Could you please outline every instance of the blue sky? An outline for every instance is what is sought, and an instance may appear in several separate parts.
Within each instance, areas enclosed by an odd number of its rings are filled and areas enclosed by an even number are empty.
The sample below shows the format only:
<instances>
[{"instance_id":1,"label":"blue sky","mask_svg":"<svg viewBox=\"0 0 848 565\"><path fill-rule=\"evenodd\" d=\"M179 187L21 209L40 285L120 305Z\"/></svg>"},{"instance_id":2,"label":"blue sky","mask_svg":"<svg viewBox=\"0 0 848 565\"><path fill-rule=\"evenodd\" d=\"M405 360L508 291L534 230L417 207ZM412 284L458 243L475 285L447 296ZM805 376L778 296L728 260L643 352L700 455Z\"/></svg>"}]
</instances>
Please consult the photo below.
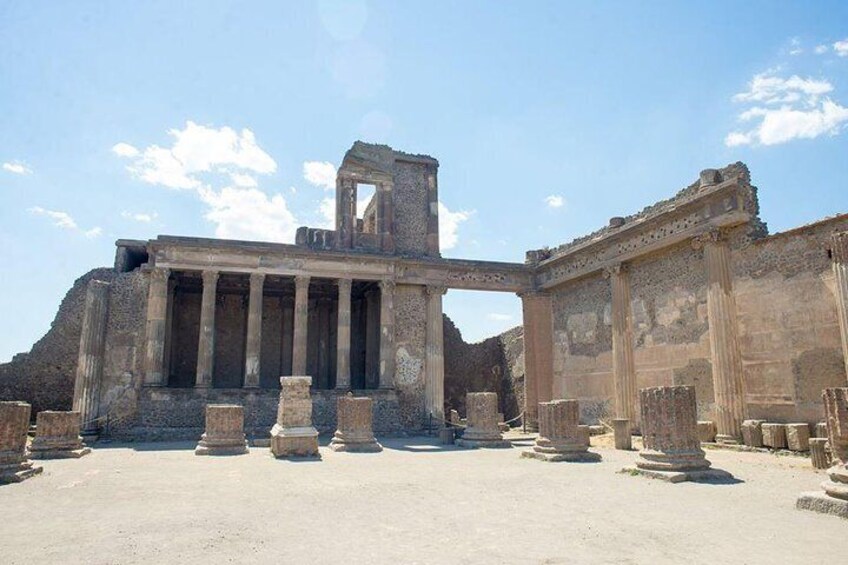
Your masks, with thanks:
<instances>
[{"instance_id":1,"label":"blue sky","mask_svg":"<svg viewBox=\"0 0 848 565\"><path fill-rule=\"evenodd\" d=\"M440 160L440 196L443 206L445 256L522 262L526 249L559 244L604 225L610 216L630 214L694 181L701 169L745 160L759 189L763 216L773 233L848 210L848 2L726 2L592 2L402 2L1 2L0 12L0 362L26 349L47 330L61 299L76 278L95 266L112 265L116 238L151 238L159 234L291 239L295 226L326 224L327 179L354 139L385 143L406 151L428 153ZM468 339L479 339L520 323L520 302L515 296L451 291L444 306Z\"/></svg>"}]
</instances>

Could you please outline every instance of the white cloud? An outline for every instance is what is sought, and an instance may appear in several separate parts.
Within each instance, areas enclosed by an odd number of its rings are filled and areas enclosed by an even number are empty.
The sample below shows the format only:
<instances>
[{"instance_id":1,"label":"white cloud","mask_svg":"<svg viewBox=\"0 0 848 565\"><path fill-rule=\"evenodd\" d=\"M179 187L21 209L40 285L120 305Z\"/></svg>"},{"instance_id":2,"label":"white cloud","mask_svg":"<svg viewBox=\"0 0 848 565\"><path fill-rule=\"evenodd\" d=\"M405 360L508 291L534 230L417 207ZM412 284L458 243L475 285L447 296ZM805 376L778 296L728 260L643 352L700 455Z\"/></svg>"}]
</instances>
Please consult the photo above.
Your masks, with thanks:
<instances>
[{"instance_id":1,"label":"white cloud","mask_svg":"<svg viewBox=\"0 0 848 565\"><path fill-rule=\"evenodd\" d=\"M487 316L488 319L494 321L509 321L513 320L513 316L508 314L494 313L489 313Z\"/></svg>"},{"instance_id":2,"label":"white cloud","mask_svg":"<svg viewBox=\"0 0 848 565\"><path fill-rule=\"evenodd\" d=\"M814 53L820 55L825 53L828 51L828 47L829 46L821 44L823 45L819 45L814 48Z\"/></svg>"},{"instance_id":3,"label":"white cloud","mask_svg":"<svg viewBox=\"0 0 848 565\"><path fill-rule=\"evenodd\" d=\"M240 187L249 188L258 187L258 182L256 178L249 174L229 173L230 178L235 185Z\"/></svg>"},{"instance_id":4,"label":"white cloud","mask_svg":"<svg viewBox=\"0 0 848 565\"><path fill-rule=\"evenodd\" d=\"M848 38L840 41L835 42L832 46L834 51L838 56L843 57L848 57Z\"/></svg>"},{"instance_id":5,"label":"white cloud","mask_svg":"<svg viewBox=\"0 0 848 565\"><path fill-rule=\"evenodd\" d=\"M803 53L803 49L801 46L801 41L797 38L792 38L790 41L790 47L789 54L793 56L798 55Z\"/></svg>"},{"instance_id":6,"label":"white cloud","mask_svg":"<svg viewBox=\"0 0 848 565\"><path fill-rule=\"evenodd\" d=\"M210 208L203 217L216 224L215 235L220 238L254 240L293 243L297 226L297 220L288 207L282 194L276 194L269 198L267 194L256 188L245 189L226 187L219 191L207 187L203 187L198 190L201 200Z\"/></svg>"},{"instance_id":7,"label":"white cloud","mask_svg":"<svg viewBox=\"0 0 848 565\"><path fill-rule=\"evenodd\" d=\"M438 205L439 217L439 236L440 246L442 250L446 250L454 248L458 241L458 234L459 226L473 215L474 211L462 211L452 212L440 201Z\"/></svg>"},{"instance_id":8,"label":"white cloud","mask_svg":"<svg viewBox=\"0 0 848 565\"><path fill-rule=\"evenodd\" d=\"M27 175L32 174L32 170L28 166L21 162L17 161L13 161L11 162L4 162L2 165L3 170L10 172L14 174L23 175Z\"/></svg>"},{"instance_id":9,"label":"white cloud","mask_svg":"<svg viewBox=\"0 0 848 565\"><path fill-rule=\"evenodd\" d=\"M136 157L139 153L138 149L131 145L126 143L121 142L116 144L112 147L112 152L121 157Z\"/></svg>"},{"instance_id":10,"label":"white cloud","mask_svg":"<svg viewBox=\"0 0 848 565\"><path fill-rule=\"evenodd\" d=\"M123 211L121 213L121 217L127 219L132 220L143 223L149 223L153 221L158 217L158 213L134 213Z\"/></svg>"},{"instance_id":11,"label":"white cloud","mask_svg":"<svg viewBox=\"0 0 848 565\"><path fill-rule=\"evenodd\" d=\"M143 181L177 189L199 188L203 185L199 175L204 173L237 175L243 181L245 173L269 174L276 171L276 163L266 152L259 147L252 131L245 128L240 133L229 127L213 128L187 121L184 129L171 129L168 133L175 139L170 149L152 145L140 152L130 145L122 142L115 145L112 150L119 155L133 160L128 170Z\"/></svg>"},{"instance_id":12,"label":"white cloud","mask_svg":"<svg viewBox=\"0 0 848 565\"><path fill-rule=\"evenodd\" d=\"M325 229L335 229L335 197L326 197L319 202L319 213L322 218L317 227Z\"/></svg>"},{"instance_id":13,"label":"white cloud","mask_svg":"<svg viewBox=\"0 0 848 565\"><path fill-rule=\"evenodd\" d=\"M733 131L726 136L724 142L729 147L744 145L776 145L796 139L813 139L823 135L837 135L848 121L848 109L824 95L831 93L834 89L831 83L825 80L803 79L795 75L786 79L767 73L754 76L748 90L733 97L734 101L755 104L738 115L738 121L745 123L754 123L753 128L746 131Z\"/></svg>"},{"instance_id":14,"label":"white cloud","mask_svg":"<svg viewBox=\"0 0 848 565\"><path fill-rule=\"evenodd\" d=\"M66 212L50 210L36 206L28 209L29 212L37 215L44 216L52 220L54 226L67 230L81 233L88 238L93 238L102 234L102 228L96 227L86 230L82 230L72 216Z\"/></svg>"},{"instance_id":15,"label":"white cloud","mask_svg":"<svg viewBox=\"0 0 848 565\"><path fill-rule=\"evenodd\" d=\"M551 208L560 208L564 206L565 202L564 198L559 195L548 195L544 200L547 206Z\"/></svg>"},{"instance_id":16,"label":"white cloud","mask_svg":"<svg viewBox=\"0 0 848 565\"><path fill-rule=\"evenodd\" d=\"M307 161L303 163L303 175L305 180L311 184L328 190L334 190L336 186L336 169L333 163L317 161Z\"/></svg>"}]
</instances>

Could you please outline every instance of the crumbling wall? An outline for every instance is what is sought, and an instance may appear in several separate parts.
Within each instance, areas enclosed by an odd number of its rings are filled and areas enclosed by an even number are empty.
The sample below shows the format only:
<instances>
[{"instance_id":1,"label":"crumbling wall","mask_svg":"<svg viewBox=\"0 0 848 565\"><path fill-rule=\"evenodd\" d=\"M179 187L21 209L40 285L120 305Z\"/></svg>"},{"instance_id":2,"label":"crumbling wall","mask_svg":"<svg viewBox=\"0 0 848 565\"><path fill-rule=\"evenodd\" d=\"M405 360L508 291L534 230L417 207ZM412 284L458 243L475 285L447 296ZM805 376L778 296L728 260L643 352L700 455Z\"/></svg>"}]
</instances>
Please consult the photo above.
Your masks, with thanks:
<instances>
[{"instance_id":1,"label":"crumbling wall","mask_svg":"<svg viewBox=\"0 0 848 565\"><path fill-rule=\"evenodd\" d=\"M394 202L395 208L394 237L395 249L397 253L405 255L424 255L427 251L427 232L429 216L428 177L430 173L430 166L422 163L415 163L403 161L394 163Z\"/></svg>"}]
</instances>

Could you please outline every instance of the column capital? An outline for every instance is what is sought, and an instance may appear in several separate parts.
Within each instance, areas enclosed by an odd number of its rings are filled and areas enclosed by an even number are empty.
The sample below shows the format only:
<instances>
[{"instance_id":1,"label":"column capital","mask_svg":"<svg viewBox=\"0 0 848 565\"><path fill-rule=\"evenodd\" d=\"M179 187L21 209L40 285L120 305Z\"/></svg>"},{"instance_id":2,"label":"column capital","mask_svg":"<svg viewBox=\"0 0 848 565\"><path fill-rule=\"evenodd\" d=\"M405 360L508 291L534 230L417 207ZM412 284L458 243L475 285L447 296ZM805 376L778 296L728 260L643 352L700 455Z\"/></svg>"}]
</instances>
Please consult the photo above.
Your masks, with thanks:
<instances>
[{"instance_id":1,"label":"column capital","mask_svg":"<svg viewBox=\"0 0 848 565\"><path fill-rule=\"evenodd\" d=\"M516 295L523 300L526 299L542 298L549 297L550 293L546 290L532 289L528 289L517 292L516 291Z\"/></svg>"},{"instance_id":2,"label":"column capital","mask_svg":"<svg viewBox=\"0 0 848 565\"><path fill-rule=\"evenodd\" d=\"M719 228L712 228L707 231L693 237L692 244L693 249L698 250L709 244L717 244L726 241L726 237L723 231Z\"/></svg>"},{"instance_id":3,"label":"column capital","mask_svg":"<svg viewBox=\"0 0 848 565\"><path fill-rule=\"evenodd\" d=\"M844 264L848 265L848 231L844 232L836 232L831 235L831 241L830 254L831 258L834 263Z\"/></svg>"},{"instance_id":4,"label":"column capital","mask_svg":"<svg viewBox=\"0 0 848 565\"><path fill-rule=\"evenodd\" d=\"M312 278L308 275L298 275L294 277L295 283L297 289L304 289L308 287Z\"/></svg>"},{"instance_id":5,"label":"column capital","mask_svg":"<svg viewBox=\"0 0 848 565\"><path fill-rule=\"evenodd\" d=\"M203 285L209 285L216 284L219 278L220 272L217 270L203 270L202 275Z\"/></svg>"},{"instance_id":6,"label":"column capital","mask_svg":"<svg viewBox=\"0 0 848 565\"><path fill-rule=\"evenodd\" d=\"M625 273L629 271L629 264L622 262L605 267L603 270L603 274L604 278L609 279L615 275L619 275Z\"/></svg>"},{"instance_id":7,"label":"column capital","mask_svg":"<svg viewBox=\"0 0 848 565\"><path fill-rule=\"evenodd\" d=\"M169 268L163 267L155 267L150 270L151 279L159 282L163 282L169 278L171 271Z\"/></svg>"},{"instance_id":8,"label":"column capital","mask_svg":"<svg viewBox=\"0 0 848 565\"><path fill-rule=\"evenodd\" d=\"M352 284L352 279L346 278L338 278L335 282L339 289L339 291L348 294L351 292Z\"/></svg>"},{"instance_id":9,"label":"column capital","mask_svg":"<svg viewBox=\"0 0 848 565\"><path fill-rule=\"evenodd\" d=\"M426 293L429 295L445 295L448 290L446 286L440 285L426 285Z\"/></svg>"},{"instance_id":10,"label":"column capital","mask_svg":"<svg viewBox=\"0 0 848 565\"><path fill-rule=\"evenodd\" d=\"M257 285L259 286L263 285L266 277L266 274L263 272L252 272L249 277L251 286Z\"/></svg>"},{"instance_id":11,"label":"column capital","mask_svg":"<svg viewBox=\"0 0 848 565\"><path fill-rule=\"evenodd\" d=\"M396 285L394 281L388 279L384 279L379 281L379 285L382 293L393 293Z\"/></svg>"}]
</instances>

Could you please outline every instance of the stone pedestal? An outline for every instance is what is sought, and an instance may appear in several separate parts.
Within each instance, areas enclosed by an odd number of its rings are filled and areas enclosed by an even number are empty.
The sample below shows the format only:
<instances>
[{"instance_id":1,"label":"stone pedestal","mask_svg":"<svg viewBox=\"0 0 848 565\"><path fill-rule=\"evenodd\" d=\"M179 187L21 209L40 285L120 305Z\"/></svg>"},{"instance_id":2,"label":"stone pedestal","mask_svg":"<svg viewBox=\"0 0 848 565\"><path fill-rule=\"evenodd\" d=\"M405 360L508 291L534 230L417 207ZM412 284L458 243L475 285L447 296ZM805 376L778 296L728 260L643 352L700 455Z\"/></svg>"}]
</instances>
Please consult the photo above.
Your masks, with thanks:
<instances>
[{"instance_id":1,"label":"stone pedestal","mask_svg":"<svg viewBox=\"0 0 848 565\"><path fill-rule=\"evenodd\" d=\"M538 412L540 432L532 449L522 452L521 456L551 462L593 462L600 461L600 455L588 451L588 428L584 428L579 425L579 409L577 400L555 400L555 401L539 403Z\"/></svg>"},{"instance_id":2,"label":"stone pedestal","mask_svg":"<svg viewBox=\"0 0 848 565\"><path fill-rule=\"evenodd\" d=\"M247 443L244 432L244 408L239 405L206 405L206 422L205 431L195 450L195 455L240 455L248 452Z\"/></svg>"},{"instance_id":3,"label":"stone pedestal","mask_svg":"<svg viewBox=\"0 0 848 565\"><path fill-rule=\"evenodd\" d=\"M697 427L699 439L702 443L715 443L717 433L715 423L711 421L697 421Z\"/></svg>"},{"instance_id":4,"label":"stone pedestal","mask_svg":"<svg viewBox=\"0 0 848 565\"><path fill-rule=\"evenodd\" d=\"M85 446L80 435L80 413L75 411L42 411L37 414L36 435L32 442L30 449L32 459L79 458L91 452L90 448Z\"/></svg>"},{"instance_id":5,"label":"stone pedestal","mask_svg":"<svg viewBox=\"0 0 848 565\"><path fill-rule=\"evenodd\" d=\"M809 442L811 462L814 469L827 469L830 463L827 451L827 439L821 438L812 438Z\"/></svg>"},{"instance_id":6,"label":"stone pedestal","mask_svg":"<svg viewBox=\"0 0 848 565\"><path fill-rule=\"evenodd\" d=\"M360 452L382 452L382 447L375 439L372 428L372 398L358 398L348 395L337 398L337 429L329 446L333 451Z\"/></svg>"},{"instance_id":7,"label":"stone pedestal","mask_svg":"<svg viewBox=\"0 0 848 565\"><path fill-rule=\"evenodd\" d=\"M827 439L828 435L827 424L823 422L818 422L815 427L815 437L820 438Z\"/></svg>"},{"instance_id":8,"label":"stone pedestal","mask_svg":"<svg viewBox=\"0 0 848 565\"><path fill-rule=\"evenodd\" d=\"M613 419L613 425L615 449L620 450L632 450L632 441L630 420L626 419Z\"/></svg>"},{"instance_id":9,"label":"stone pedestal","mask_svg":"<svg viewBox=\"0 0 848 565\"><path fill-rule=\"evenodd\" d=\"M821 486L824 492L814 492L802 493L796 504L797 508L835 515L848 519L848 388L830 388L823 391L822 396L824 403L828 433L828 440L834 465L827 470L828 480L823 482Z\"/></svg>"},{"instance_id":10,"label":"stone pedestal","mask_svg":"<svg viewBox=\"0 0 848 565\"><path fill-rule=\"evenodd\" d=\"M306 376L280 377L281 387L280 400L278 409L277 422L271 430L271 451L276 458L296 457L320 457L318 449L318 433L312 424L312 402L310 394L310 388L313 378Z\"/></svg>"},{"instance_id":11,"label":"stone pedestal","mask_svg":"<svg viewBox=\"0 0 848 565\"><path fill-rule=\"evenodd\" d=\"M763 420L745 420L741 427L744 446L753 447L763 447L762 425L766 422Z\"/></svg>"},{"instance_id":12,"label":"stone pedestal","mask_svg":"<svg viewBox=\"0 0 848 565\"><path fill-rule=\"evenodd\" d=\"M444 427L439 430L439 439L441 444L446 445L453 445L455 441L455 429L450 427Z\"/></svg>"},{"instance_id":13,"label":"stone pedestal","mask_svg":"<svg viewBox=\"0 0 848 565\"><path fill-rule=\"evenodd\" d=\"M774 449L786 449L786 430L784 424L772 423L764 423L761 427L764 446Z\"/></svg>"},{"instance_id":14,"label":"stone pedestal","mask_svg":"<svg viewBox=\"0 0 848 565\"><path fill-rule=\"evenodd\" d=\"M799 452L805 452L809 450L810 430L808 424L804 423L785 424L786 443L789 450Z\"/></svg>"},{"instance_id":15,"label":"stone pedestal","mask_svg":"<svg viewBox=\"0 0 848 565\"><path fill-rule=\"evenodd\" d=\"M649 387L640 391L641 409L641 423L644 448L640 452L635 467L628 467L623 470L632 474L638 474L671 482L723 480L733 478L730 474L724 471L710 469L710 464L700 446L698 434L695 390L692 386Z\"/></svg>"},{"instance_id":16,"label":"stone pedestal","mask_svg":"<svg viewBox=\"0 0 848 565\"><path fill-rule=\"evenodd\" d=\"M459 446L469 448L491 447L496 448L503 448L512 447L509 442L503 440L497 421L498 407L497 393L484 392L482 393L467 393L466 399L467 425L462 437L454 442Z\"/></svg>"},{"instance_id":17,"label":"stone pedestal","mask_svg":"<svg viewBox=\"0 0 848 565\"><path fill-rule=\"evenodd\" d=\"M31 406L25 402L9 401L1 401L0 406L0 484L16 482L20 482L42 472L42 467L34 465L28 458L26 444L31 410Z\"/></svg>"}]
</instances>

